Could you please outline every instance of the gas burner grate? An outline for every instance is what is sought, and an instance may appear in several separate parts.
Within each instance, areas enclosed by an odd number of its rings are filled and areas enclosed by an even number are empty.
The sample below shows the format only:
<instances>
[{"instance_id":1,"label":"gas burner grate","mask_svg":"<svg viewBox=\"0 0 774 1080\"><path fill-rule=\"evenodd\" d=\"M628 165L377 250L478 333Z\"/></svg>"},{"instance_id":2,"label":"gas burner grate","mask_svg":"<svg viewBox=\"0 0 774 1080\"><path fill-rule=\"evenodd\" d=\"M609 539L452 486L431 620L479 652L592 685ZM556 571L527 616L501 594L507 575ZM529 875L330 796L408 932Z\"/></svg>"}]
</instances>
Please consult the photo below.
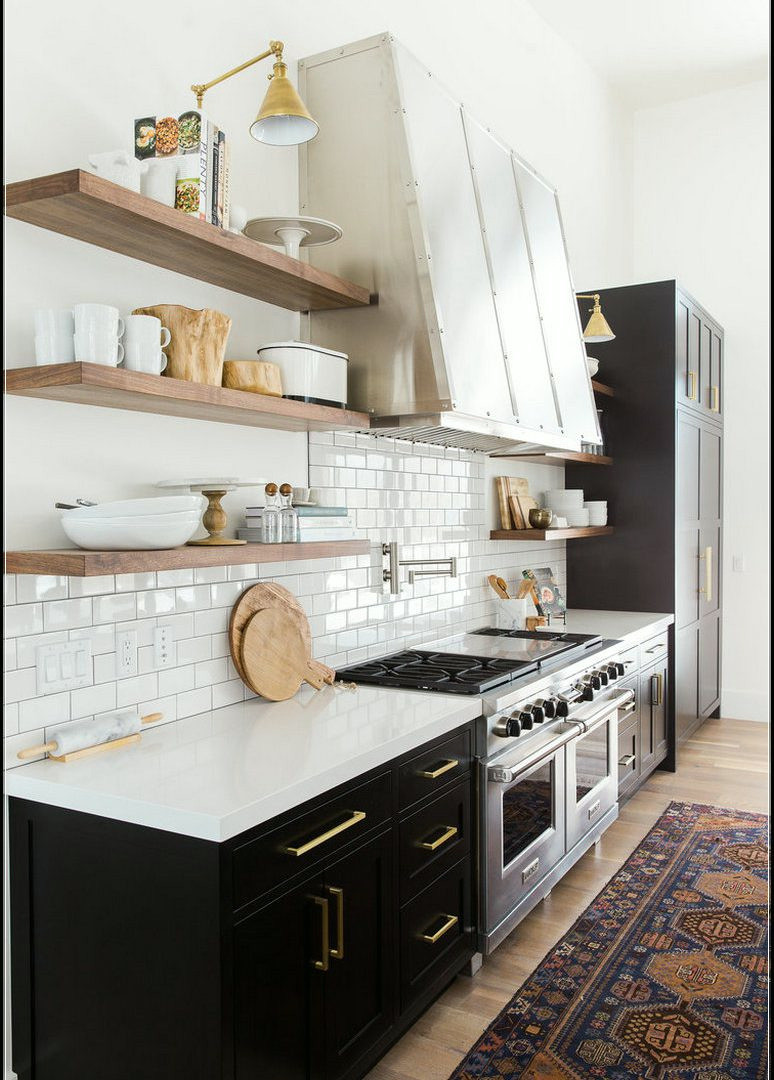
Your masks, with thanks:
<instances>
[{"instance_id":1,"label":"gas burner grate","mask_svg":"<svg viewBox=\"0 0 774 1080\"><path fill-rule=\"evenodd\" d=\"M520 675L537 669L537 665L508 659L460 655L413 650L409 650L342 669L337 673L339 679L376 685L472 694L483 692L510 680L516 673Z\"/></svg>"}]
</instances>

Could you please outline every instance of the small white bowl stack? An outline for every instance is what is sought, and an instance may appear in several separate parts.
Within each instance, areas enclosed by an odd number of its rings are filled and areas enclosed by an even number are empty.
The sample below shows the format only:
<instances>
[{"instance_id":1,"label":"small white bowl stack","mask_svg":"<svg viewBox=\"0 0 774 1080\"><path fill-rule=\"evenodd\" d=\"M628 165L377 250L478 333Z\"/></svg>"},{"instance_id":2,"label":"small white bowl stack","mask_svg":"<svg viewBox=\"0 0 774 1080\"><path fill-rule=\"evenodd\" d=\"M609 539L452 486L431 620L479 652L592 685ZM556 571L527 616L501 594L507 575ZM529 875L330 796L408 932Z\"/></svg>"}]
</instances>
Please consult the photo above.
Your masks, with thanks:
<instances>
[{"instance_id":1,"label":"small white bowl stack","mask_svg":"<svg viewBox=\"0 0 774 1080\"><path fill-rule=\"evenodd\" d=\"M207 501L199 495L187 495L126 500L79 507L63 511L61 518L62 526L67 537L79 547L90 550L161 550L183 545L197 533Z\"/></svg>"},{"instance_id":2,"label":"small white bowl stack","mask_svg":"<svg viewBox=\"0 0 774 1080\"><path fill-rule=\"evenodd\" d=\"M607 519L607 503L603 501L584 502L584 493L582 489L554 489L544 492L544 505L553 512L554 520L564 519L570 528L606 525Z\"/></svg>"}]
</instances>

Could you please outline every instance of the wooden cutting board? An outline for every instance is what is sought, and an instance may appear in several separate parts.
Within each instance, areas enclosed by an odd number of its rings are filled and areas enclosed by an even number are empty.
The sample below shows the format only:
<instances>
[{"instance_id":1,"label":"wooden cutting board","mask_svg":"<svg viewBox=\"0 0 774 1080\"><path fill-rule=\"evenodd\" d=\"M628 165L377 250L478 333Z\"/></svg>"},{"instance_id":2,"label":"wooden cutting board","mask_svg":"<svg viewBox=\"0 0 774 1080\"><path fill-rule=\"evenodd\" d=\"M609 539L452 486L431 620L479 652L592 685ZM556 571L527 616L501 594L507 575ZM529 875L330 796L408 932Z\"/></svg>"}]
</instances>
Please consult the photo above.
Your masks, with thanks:
<instances>
[{"instance_id":1,"label":"wooden cutting board","mask_svg":"<svg viewBox=\"0 0 774 1080\"><path fill-rule=\"evenodd\" d=\"M286 612L294 621L303 638L307 650L311 656L311 632L306 614L296 598L290 591L281 586L271 582L265 582L248 587L241 595L232 609L229 624L228 636L232 660L240 677L244 682L249 683L242 665L242 641L245 628L250 620L258 611L277 609ZM312 661L318 668L325 682L332 683L335 678L335 672L327 666L317 661Z\"/></svg>"},{"instance_id":2,"label":"wooden cutting board","mask_svg":"<svg viewBox=\"0 0 774 1080\"><path fill-rule=\"evenodd\" d=\"M321 689L325 682L313 665L308 647L296 622L289 613L277 608L260 610L252 616L243 632L241 661L248 685L258 694L271 701L282 701L294 697L304 680L317 689Z\"/></svg>"}]
</instances>

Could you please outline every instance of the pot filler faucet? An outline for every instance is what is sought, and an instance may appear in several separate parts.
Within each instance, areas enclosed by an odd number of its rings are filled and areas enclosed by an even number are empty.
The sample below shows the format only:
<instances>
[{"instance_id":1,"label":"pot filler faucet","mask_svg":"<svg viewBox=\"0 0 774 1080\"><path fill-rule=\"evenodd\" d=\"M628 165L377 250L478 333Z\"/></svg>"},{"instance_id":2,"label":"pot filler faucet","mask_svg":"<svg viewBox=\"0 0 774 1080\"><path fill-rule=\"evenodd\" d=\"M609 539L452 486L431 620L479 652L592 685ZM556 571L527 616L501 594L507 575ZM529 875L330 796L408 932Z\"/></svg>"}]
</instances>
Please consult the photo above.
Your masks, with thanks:
<instances>
[{"instance_id":1,"label":"pot filler faucet","mask_svg":"<svg viewBox=\"0 0 774 1080\"><path fill-rule=\"evenodd\" d=\"M424 577L457 576L457 560L455 556L445 559L400 559L399 546L397 542L382 545L383 555L389 557L389 567L383 570L383 580L390 583L390 594L400 594L400 566L421 567L433 566L446 568L442 569L411 569L408 576L410 585L414 583L417 578Z\"/></svg>"}]
</instances>

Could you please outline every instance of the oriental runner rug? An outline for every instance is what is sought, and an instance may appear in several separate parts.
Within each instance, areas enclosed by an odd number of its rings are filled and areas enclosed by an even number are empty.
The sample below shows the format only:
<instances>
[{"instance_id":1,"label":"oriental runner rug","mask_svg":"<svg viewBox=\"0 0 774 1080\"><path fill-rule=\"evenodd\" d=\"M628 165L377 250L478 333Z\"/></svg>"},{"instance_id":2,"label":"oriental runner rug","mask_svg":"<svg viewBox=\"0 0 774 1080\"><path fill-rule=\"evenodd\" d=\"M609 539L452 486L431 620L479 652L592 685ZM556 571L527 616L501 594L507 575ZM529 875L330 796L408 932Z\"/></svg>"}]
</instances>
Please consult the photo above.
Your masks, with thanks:
<instances>
[{"instance_id":1,"label":"oriental runner rug","mask_svg":"<svg viewBox=\"0 0 774 1080\"><path fill-rule=\"evenodd\" d=\"M543 961L467 1055L450 1080L765 1080L767 1035L768 817L762 815L674 801L619 871Z\"/></svg>"}]
</instances>

